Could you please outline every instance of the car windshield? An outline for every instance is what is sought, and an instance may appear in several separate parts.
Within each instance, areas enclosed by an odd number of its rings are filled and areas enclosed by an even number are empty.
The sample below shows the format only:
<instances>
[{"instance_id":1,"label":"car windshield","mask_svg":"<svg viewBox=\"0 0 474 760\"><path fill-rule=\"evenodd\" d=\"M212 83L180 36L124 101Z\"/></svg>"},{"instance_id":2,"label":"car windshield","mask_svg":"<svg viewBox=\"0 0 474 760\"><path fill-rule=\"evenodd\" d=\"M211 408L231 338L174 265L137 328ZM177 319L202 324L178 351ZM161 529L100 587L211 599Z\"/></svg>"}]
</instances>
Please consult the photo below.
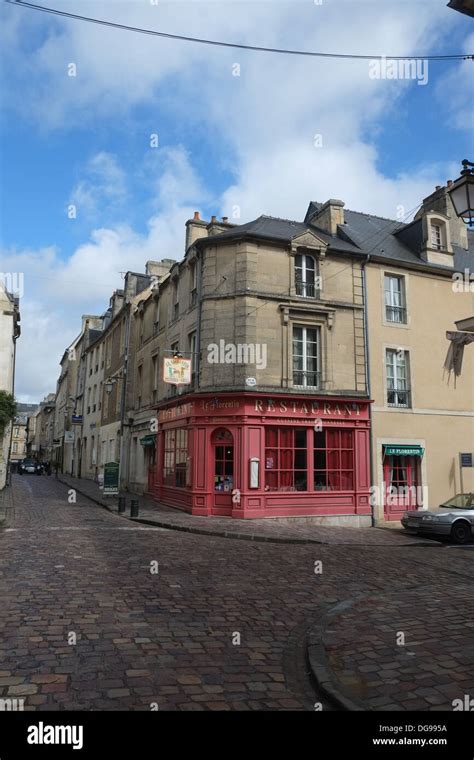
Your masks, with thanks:
<instances>
[{"instance_id":1,"label":"car windshield","mask_svg":"<svg viewBox=\"0 0 474 760\"><path fill-rule=\"evenodd\" d=\"M440 507L448 508L463 509L474 509L474 494L470 493L466 493L464 494L458 494L440 505Z\"/></svg>"}]
</instances>

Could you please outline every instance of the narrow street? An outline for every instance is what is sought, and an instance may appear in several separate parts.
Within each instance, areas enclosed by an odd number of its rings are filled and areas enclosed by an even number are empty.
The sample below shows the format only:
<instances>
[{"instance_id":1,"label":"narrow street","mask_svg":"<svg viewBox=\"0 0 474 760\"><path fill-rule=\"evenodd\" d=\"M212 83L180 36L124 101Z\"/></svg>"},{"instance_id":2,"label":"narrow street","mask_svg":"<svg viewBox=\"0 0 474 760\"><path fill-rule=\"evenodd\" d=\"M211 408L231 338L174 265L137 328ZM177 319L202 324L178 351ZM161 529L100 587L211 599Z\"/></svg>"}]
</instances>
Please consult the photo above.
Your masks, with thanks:
<instances>
[{"instance_id":1,"label":"narrow street","mask_svg":"<svg viewBox=\"0 0 474 760\"><path fill-rule=\"evenodd\" d=\"M404 662L393 663L381 688L389 691L385 703L395 703L394 709L406 709L403 700L417 700L419 709L439 709L474 686L469 670L451 656L449 640L433 668L444 666L444 676L431 677L429 662L437 649L436 631L443 638L442 620L446 620L452 638L467 660L472 654L472 644L466 653L465 626L457 628L456 612L432 601L460 600L467 614L473 553L432 546L285 545L198 535L136 524L108 512L78 494L76 503L68 503L68 488L53 477L14 476L12 488L13 502L0 533L0 698L23 698L26 710L98 709L103 710L314 710L318 701L324 709L334 709L310 678L307 654L307 633L320 624L326 611L344 601L372 594L383 611L384 647L395 650L396 631L404 630L412 651L423 650L425 633L416 618L424 613L416 594L421 584L426 595L436 588L427 608L430 656L421 682L413 669L417 656L410 656L408 677L400 674L403 689L389 684ZM375 605L370 602L352 629L343 623L327 630L329 658L343 685L350 663L360 665L363 679L365 650L377 657L377 621L369 620ZM382 604L388 588L403 598L406 620L402 620L391 599ZM386 652L376 670L397 659L398 652ZM332 634L340 640L340 651L330 654ZM414 640L409 625L416 627L419 639ZM321 571L315 573L315 562L322 562Z\"/></svg>"}]
</instances>

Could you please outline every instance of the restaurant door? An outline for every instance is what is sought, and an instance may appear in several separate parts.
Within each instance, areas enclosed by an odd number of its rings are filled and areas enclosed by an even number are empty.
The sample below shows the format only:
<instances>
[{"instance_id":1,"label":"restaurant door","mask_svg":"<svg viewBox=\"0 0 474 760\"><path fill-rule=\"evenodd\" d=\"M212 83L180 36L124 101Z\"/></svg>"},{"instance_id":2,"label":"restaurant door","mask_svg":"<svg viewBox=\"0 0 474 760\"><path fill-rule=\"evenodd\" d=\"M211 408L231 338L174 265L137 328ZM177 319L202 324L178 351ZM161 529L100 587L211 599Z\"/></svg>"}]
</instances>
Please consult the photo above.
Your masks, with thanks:
<instances>
[{"instance_id":1,"label":"restaurant door","mask_svg":"<svg viewBox=\"0 0 474 760\"><path fill-rule=\"evenodd\" d=\"M386 449L383 464L385 492L384 509L385 520L399 520L404 512L418 509L421 505L420 500L420 457L415 455L409 455L390 453L392 449Z\"/></svg>"},{"instance_id":2,"label":"restaurant door","mask_svg":"<svg viewBox=\"0 0 474 760\"><path fill-rule=\"evenodd\" d=\"M224 428L219 428L213 432L211 439L213 468L213 491L212 515L231 516L232 512L232 493L234 486L234 445L232 433L228 430Z\"/></svg>"}]
</instances>

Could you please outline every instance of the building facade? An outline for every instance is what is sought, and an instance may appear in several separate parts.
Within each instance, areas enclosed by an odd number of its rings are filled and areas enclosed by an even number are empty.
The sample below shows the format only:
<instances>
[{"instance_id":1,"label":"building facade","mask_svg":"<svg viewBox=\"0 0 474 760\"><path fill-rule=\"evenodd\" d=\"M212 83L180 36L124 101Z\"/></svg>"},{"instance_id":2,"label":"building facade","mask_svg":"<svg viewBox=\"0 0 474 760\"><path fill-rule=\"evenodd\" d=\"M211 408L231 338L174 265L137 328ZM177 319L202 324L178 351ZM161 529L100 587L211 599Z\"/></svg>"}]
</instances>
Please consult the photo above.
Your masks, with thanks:
<instances>
[{"instance_id":1,"label":"building facade","mask_svg":"<svg viewBox=\"0 0 474 760\"><path fill-rule=\"evenodd\" d=\"M164 356L177 352L194 360L191 387L168 387L159 374L157 384L157 430L156 465L149 489L158 501L201 515L239 517L310 516L339 524L364 525L371 524L370 490L369 403L366 362L362 263L366 255L355 245L335 233L342 222L343 203L332 200L321 206L311 205L302 223L263 216L247 225L233 226L226 221L205 223L196 216L187 223L187 254L158 288L160 373Z\"/></svg>"},{"instance_id":2,"label":"building facade","mask_svg":"<svg viewBox=\"0 0 474 760\"><path fill-rule=\"evenodd\" d=\"M19 299L7 291L6 283L0 278L0 390L13 395L14 389L16 342L21 333L20 322ZM12 429L12 423L8 423L0 433L0 491L4 488L7 482Z\"/></svg>"},{"instance_id":3,"label":"building facade","mask_svg":"<svg viewBox=\"0 0 474 760\"><path fill-rule=\"evenodd\" d=\"M371 395L374 401L372 409L372 461L375 518L377 522L399 520L405 510L438 506L457 493L474 491L474 467L460 468L461 453L474 453L474 347L466 346L460 378L449 377L443 366L448 344L445 335L465 316L474 314L474 248L472 234L455 214L446 187L438 187L423 203L413 222L404 226L380 219L376 221L380 243L372 252L367 269L367 292ZM351 212L345 232L358 241L364 234L364 221Z\"/></svg>"}]
</instances>

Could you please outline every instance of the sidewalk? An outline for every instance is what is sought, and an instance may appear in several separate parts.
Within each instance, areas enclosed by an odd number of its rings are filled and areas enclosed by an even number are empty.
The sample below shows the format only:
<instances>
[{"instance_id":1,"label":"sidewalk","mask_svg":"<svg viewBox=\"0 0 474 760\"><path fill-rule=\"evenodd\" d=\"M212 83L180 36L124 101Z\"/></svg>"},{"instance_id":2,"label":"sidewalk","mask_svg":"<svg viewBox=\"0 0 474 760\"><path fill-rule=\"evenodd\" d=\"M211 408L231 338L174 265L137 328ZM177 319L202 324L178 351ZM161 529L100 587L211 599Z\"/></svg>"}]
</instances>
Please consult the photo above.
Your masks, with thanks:
<instances>
[{"instance_id":1,"label":"sidewalk","mask_svg":"<svg viewBox=\"0 0 474 760\"><path fill-rule=\"evenodd\" d=\"M458 706L474 694L474 674L472 666L474 654L473 627L474 605L468 573L463 581L450 579L436 585L426 582L417 587L350 599L332 608L323 621L310 632L308 653L311 669L318 683L327 695L349 710L426 711L449 711L469 708Z\"/></svg>"},{"instance_id":2,"label":"sidewalk","mask_svg":"<svg viewBox=\"0 0 474 760\"><path fill-rule=\"evenodd\" d=\"M6 520L8 513L12 508L12 489L11 485L9 486L5 486L0 492L0 528Z\"/></svg>"},{"instance_id":3,"label":"sidewalk","mask_svg":"<svg viewBox=\"0 0 474 760\"><path fill-rule=\"evenodd\" d=\"M440 545L435 542L415 537L396 530L386 530L382 528L356 528L322 525L305 518L279 518L248 520L214 517L210 518L195 516L164 506L146 497L127 493L127 507L124 517L130 519L130 499L135 498L139 500L139 517L133 520L173 530L245 540L292 544L311 544L391 546L416 546L423 545L436 548ZM116 512L118 504L117 497L104 497L97 483L90 480L74 478L68 475L59 475L59 480L101 506Z\"/></svg>"}]
</instances>

